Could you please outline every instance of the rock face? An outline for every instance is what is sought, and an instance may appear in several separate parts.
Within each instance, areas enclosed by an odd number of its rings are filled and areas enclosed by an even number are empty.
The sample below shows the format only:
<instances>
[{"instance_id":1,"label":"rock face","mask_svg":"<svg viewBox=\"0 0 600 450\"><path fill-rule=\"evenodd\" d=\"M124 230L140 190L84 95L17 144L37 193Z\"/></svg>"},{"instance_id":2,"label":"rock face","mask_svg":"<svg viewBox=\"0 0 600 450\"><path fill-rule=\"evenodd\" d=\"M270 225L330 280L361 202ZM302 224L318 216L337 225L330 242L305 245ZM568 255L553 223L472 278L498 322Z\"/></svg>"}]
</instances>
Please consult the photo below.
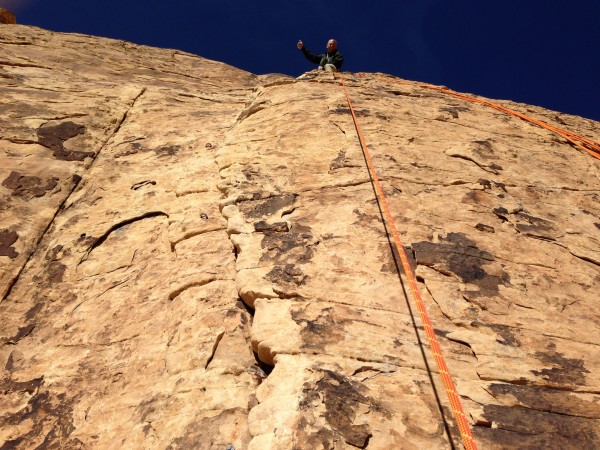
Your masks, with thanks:
<instances>
[{"instance_id":1,"label":"rock face","mask_svg":"<svg viewBox=\"0 0 600 450\"><path fill-rule=\"evenodd\" d=\"M57 34L29 27L0 27L0 95L0 445L4 448L79 448L326 449L460 448L460 437L401 270L397 269L343 90L332 74L312 72L297 79L281 75L258 76L190 54L79 35ZM467 104L415 84L400 85L390 76L344 74L346 82L425 301L476 440L482 448L595 448L600 446L600 354L598 350L600 263L600 163L545 130L479 105ZM500 103L599 141L600 123L520 104Z\"/></svg>"}]
</instances>

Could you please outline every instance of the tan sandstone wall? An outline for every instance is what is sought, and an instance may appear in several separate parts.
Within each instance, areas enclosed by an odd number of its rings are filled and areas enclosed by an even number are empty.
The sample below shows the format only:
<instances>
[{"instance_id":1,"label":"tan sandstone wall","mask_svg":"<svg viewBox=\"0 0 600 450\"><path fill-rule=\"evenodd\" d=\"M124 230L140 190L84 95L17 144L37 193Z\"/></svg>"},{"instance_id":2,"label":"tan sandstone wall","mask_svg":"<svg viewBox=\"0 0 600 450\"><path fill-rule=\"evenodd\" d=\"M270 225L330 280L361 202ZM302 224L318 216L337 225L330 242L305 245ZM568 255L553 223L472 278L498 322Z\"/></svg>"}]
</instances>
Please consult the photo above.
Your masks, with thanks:
<instances>
[{"instance_id":1,"label":"tan sandstone wall","mask_svg":"<svg viewBox=\"0 0 600 450\"><path fill-rule=\"evenodd\" d=\"M297 79L278 74L258 76L184 52L138 46L123 42L12 25L0 30L0 448L55 448L346 449L461 448L460 439L418 317L395 264L343 90L331 74L309 73ZM598 309L600 277L600 163L547 131L480 105L471 104L378 74L344 75L422 293L480 448L594 448L600 446L600 316ZM600 141L600 123L505 100L502 104Z\"/></svg>"}]
</instances>

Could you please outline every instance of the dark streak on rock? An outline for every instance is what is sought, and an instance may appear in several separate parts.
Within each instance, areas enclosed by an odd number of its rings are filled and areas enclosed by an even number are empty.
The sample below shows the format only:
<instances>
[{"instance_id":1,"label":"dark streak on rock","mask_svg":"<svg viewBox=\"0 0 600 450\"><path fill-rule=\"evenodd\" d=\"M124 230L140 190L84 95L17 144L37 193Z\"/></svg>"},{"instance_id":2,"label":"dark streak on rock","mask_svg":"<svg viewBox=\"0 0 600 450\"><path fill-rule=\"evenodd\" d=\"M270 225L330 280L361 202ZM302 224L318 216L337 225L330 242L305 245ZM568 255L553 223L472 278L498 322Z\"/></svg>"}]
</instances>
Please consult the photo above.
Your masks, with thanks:
<instances>
[{"instance_id":1,"label":"dark streak on rock","mask_svg":"<svg viewBox=\"0 0 600 450\"><path fill-rule=\"evenodd\" d=\"M291 194L283 194L277 196L269 197L265 199L244 202L239 205L240 211L248 218L259 218L267 216L272 216L280 212L283 214L287 212L291 212L297 195Z\"/></svg>"},{"instance_id":2,"label":"dark streak on rock","mask_svg":"<svg viewBox=\"0 0 600 450\"><path fill-rule=\"evenodd\" d=\"M0 231L0 256L6 256L14 260L19 254L12 245L17 241L19 237L16 232L5 229L5 230Z\"/></svg>"},{"instance_id":3,"label":"dark streak on rock","mask_svg":"<svg viewBox=\"0 0 600 450\"><path fill-rule=\"evenodd\" d=\"M500 344L512 347L520 347L521 345L520 341L516 337L513 333L511 328L507 326L498 324L491 324L487 325L503 339L501 340L496 338L496 342L500 343Z\"/></svg>"},{"instance_id":4,"label":"dark streak on rock","mask_svg":"<svg viewBox=\"0 0 600 450\"><path fill-rule=\"evenodd\" d=\"M351 112L350 108L344 107L337 107L337 108L331 111L331 112L335 114L345 115L349 115L352 113ZM365 109L359 110L355 109L354 111L357 117L367 117L369 114L369 110Z\"/></svg>"},{"instance_id":5,"label":"dark streak on rock","mask_svg":"<svg viewBox=\"0 0 600 450\"><path fill-rule=\"evenodd\" d=\"M278 222L270 224L265 221L260 221L255 223L254 222L254 227L255 231L260 232L289 232L288 222Z\"/></svg>"},{"instance_id":6,"label":"dark streak on rock","mask_svg":"<svg viewBox=\"0 0 600 450\"><path fill-rule=\"evenodd\" d=\"M545 368L538 371L530 370L534 375L543 377L547 381L553 384L562 385L585 385L586 374L591 372L584 367L584 361L581 359L567 358L561 353L555 351L555 345L551 342L548 352L536 352L535 355L541 363L553 367L549 369Z\"/></svg>"},{"instance_id":7,"label":"dark streak on rock","mask_svg":"<svg viewBox=\"0 0 600 450\"><path fill-rule=\"evenodd\" d=\"M181 146L177 145L172 145L174 146L166 146L160 147L154 150L157 156L160 157L168 157L176 155L181 149Z\"/></svg>"},{"instance_id":8,"label":"dark streak on rock","mask_svg":"<svg viewBox=\"0 0 600 450\"><path fill-rule=\"evenodd\" d=\"M35 324L29 324L23 327L20 327L16 334L14 336L7 338L3 338L0 342L13 345L17 344L23 338L28 336L32 332L35 327ZM11 370L8 368L7 366L7 370Z\"/></svg>"},{"instance_id":9,"label":"dark streak on rock","mask_svg":"<svg viewBox=\"0 0 600 450\"><path fill-rule=\"evenodd\" d=\"M596 448L598 441L597 421L523 408L500 405L485 405L483 415L486 421L495 425L490 428L480 428L476 430L476 436L481 436L484 445L488 443L499 448L519 448L536 449L549 448L572 449L589 449Z\"/></svg>"},{"instance_id":10,"label":"dark streak on rock","mask_svg":"<svg viewBox=\"0 0 600 450\"><path fill-rule=\"evenodd\" d=\"M0 391L26 393L31 396L25 407L3 416L0 420L0 427L7 429L13 427L16 432L12 440L6 441L1 448L6 449L19 448L23 445L27 447L33 442L38 442L43 439L36 448L57 448L80 449L86 448L79 439L69 437L75 429L73 422L73 415L74 405L77 399L73 397L69 398L65 393L52 392L44 388L44 378L40 377L26 382L16 382L9 378L5 378L0 381ZM17 426L27 422L31 424L23 430Z\"/></svg>"},{"instance_id":11,"label":"dark streak on rock","mask_svg":"<svg viewBox=\"0 0 600 450\"><path fill-rule=\"evenodd\" d=\"M72 151L65 148L64 143L69 139L81 134L84 134L86 130L85 126L77 124L73 122L65 122L54 126L43 126L37 129L38 140L39 144L52 150L54 157L61 160L70 161L83 161L86 157L95 157L95 152Z\"/></svg>"},{"instance_id":12,"label":"dark streak on rock","mask_svg":"<svg viewBox=\"0 0 600 450\"><path fill-rule=\"evenodd\" d=\"M481 223L479 223L474 227L478 230L484 232L491 233L495 233L495 229L491 226L486 225Z\"/></svg>"},{"instance_id":13,"label":"dark streak on rock","mask_svg":"<svg viewBox=\"0 0 600 450\"><path fill-rule=\"evenodd\" d=\"M574 416L591 419L600 419L600 404L594 397L590 398L586 395L578 396L569 391L554 389L546 387L521 385L498 383L489 385L488 390L495 398L504 403L509 402L517 407L523 407L546 412Z\"/></svg>"}]
</instances>

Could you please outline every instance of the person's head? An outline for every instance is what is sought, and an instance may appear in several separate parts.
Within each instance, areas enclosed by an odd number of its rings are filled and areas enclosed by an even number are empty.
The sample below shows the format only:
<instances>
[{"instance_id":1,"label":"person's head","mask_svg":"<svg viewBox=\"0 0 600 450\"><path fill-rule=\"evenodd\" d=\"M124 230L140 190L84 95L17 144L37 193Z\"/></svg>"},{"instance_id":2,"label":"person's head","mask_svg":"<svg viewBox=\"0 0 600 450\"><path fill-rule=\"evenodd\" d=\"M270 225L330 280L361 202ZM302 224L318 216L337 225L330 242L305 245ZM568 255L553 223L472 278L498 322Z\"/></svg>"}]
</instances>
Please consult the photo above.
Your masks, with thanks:
<instances>
[{"instance_id":1,"label":"person's head","mask_svg":"<svg viewBox=\"0 0 600 450\"><path fill-rule=\"evenodd\" d=\"M337 41L334 39L330 39L327 43L327 51L328 53L332 53L336 51L337 49Z\"/></svg>"}]
</instances>

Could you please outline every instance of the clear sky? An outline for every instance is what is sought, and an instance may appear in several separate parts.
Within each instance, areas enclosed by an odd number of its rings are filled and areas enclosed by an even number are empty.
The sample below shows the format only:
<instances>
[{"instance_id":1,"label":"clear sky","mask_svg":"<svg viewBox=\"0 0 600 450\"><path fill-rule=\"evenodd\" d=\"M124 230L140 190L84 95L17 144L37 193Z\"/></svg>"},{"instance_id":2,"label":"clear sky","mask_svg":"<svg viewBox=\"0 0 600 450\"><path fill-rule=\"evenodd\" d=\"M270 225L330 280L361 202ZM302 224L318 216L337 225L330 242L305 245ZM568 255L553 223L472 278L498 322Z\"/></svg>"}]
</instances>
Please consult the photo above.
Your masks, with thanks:
<instances>
[{"instance_id":1,"label":"clear sky","mask_svg":"<svg viewBox=\"0 0 600 450\"><path fill-rule=\"evenodd\" d=\"M324 52L326 41L335 37L345 58L344 70L354 72L382 72L408 79L444 85L456 90L499 99L510 99L582 116L600 121L600 0L338 0L258 0L250 1L228 0L163 0L0 0L0 5L16 13L18 23L63 32L74 32L126 40L139 44L178 49L230 64L256 74L283 73L295 76L313 68L296 47L297 40L302 39L307 48L314 52Z\"/></svg>"}]
</instances>

